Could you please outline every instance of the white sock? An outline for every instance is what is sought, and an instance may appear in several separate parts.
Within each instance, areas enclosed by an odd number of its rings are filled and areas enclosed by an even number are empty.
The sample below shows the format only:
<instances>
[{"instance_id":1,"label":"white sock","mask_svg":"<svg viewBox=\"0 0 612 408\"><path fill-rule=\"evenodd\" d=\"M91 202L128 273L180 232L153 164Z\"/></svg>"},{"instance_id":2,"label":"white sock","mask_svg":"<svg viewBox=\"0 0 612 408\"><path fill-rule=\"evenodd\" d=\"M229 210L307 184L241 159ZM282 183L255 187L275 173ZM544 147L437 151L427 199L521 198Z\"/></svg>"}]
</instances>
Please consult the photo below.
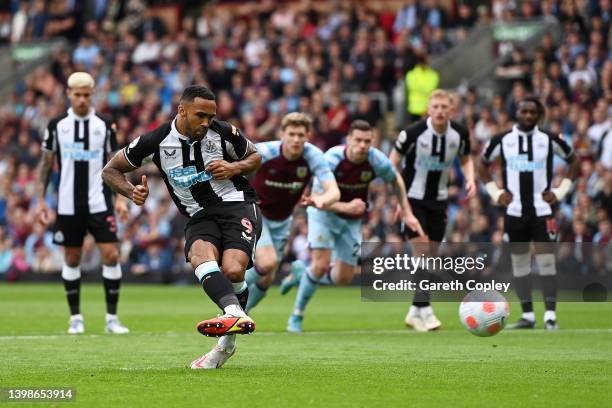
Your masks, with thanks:
<instances>
[{"instance_id":1,"label":"white sock","mask_svg":"<svg viewBox=\"0 0 612 408\"><path fill-rule=\"evenodd\" d=\"M230 351L234 349L235 347L236 339L236 335L229 335L221 337L218 341L218 345L222 347L225 351Z\"/></svg>"},{"instance_id":2,"label":"white sock","mask_svg":"<svg viewBox=\"0 0 612 408\"><path fill-rule=\"evenodd\" d=\"M72 322L76 320L84 320L82 315L80 314L74 314L76 315L71 315L70 317L70 321Z\"/></svg>"},{"instance_id":3,"label":"white sock","mask_svg":"<svg viewBox=\"0 0 612 408\"><path fill-rule=\"evenodd\" d=\"M530 321L531 322L535 322L535 313L533 312L523 312L522 314L522 318Z\"/></svg>"},{"instance_id":4,"label":"white sock","mask_svg":"<svg viewBox=\"0 0 612 408\"><path fill-rule=\"evenodd\" d=\"M116 320L117 319L117 315L115 314L108 314L107 312L106 317L106 321L107 323L112 320Z\"/></svg>"},{"instance_id":5,"label":"white sock","mask_svg":"<svg viewBox=\"0 0 612 408\"><path fill-rule=\"evenodd\" d=\"M429 316L433 315L433 310L431 306L427 306L425 307L421 307L420 310L420 314L421 318L425 318Z\"/></svg>"},{"instance_id":6,"label":"white sock","mask_svg":"<svg viewBox=\"0 0 612 408\"><path fill-rule=\"evenodd\" d=\"M411 317L418 316L420 316L420 312L418 307L413 305L411 305L409 309L408 315Z\"/></svg>"},{"instance_id":7,"label":"white sock","mask_svg":"<svg viewBox=\"0 0 612 408\"><path fill-rule=\"evenodd\" d=\"M224 308L224 312L233 316L241 317L245 317L247 316L243 309L239 306L241 305L232 304Z\"/></svg>"},{"instance_id":8,"label":"white sock","mask_svg":"<svg viewBox=\"0 0 612 408\"><path fill-rule=\"evenodd\" d=\"M552 310L546 310L544 314L544 320L545 322L549 320L557 321L556 320L556 312Z\"/></svg>"}]
</instances>

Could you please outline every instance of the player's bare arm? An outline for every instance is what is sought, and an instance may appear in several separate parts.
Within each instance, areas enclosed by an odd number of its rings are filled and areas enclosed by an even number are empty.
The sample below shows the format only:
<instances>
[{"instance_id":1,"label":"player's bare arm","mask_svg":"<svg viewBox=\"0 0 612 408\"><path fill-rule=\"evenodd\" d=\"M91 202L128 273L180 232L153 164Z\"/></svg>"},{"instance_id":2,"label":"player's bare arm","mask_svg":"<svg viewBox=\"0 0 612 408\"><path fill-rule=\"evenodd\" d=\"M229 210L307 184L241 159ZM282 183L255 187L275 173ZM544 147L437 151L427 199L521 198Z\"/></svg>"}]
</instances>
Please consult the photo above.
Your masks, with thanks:
<instances>
[{"instance_id":1,"label":"player's bare arm","mask_svg":"<svg viewBox=\"0 0 612 408\"><path fill-rule=\"evenodd\" d=\"M356 216L361 215L365 212L367 204L361 199L359 198L355 198L349 202L343 202L339 201L335 202L328 207L327 210L333 212L350 216Z\"/></svg>"},{"instance_id":2,"label":"player's bare arm","mask_svg":"<svg viewBox=\"0 0 612 408\"><path fill-rule=\"evenodd\" d=\"M218 180L225 180L237 175L244 175L249 174L257 170L261 166L262 158L254 145L250 142L248 142L247 149L244 159L234 162L228 162L224 160L217 160L212 162L206 167L205 171L212 173L213 177Z\"/></svg>"},{"instance_id":3,"label":"player's bare arm","mask_svg":"<svg viewBox=\"0 0 612 408\"><path fill-rule=\"evenodd\" d=\"M496 205L500 205L505 207L509 205L512 201L513 196L512 193L498 187L496 182L494 181L488 164L482 159L479 164L478 173L480 179L485 185L487 192L491 196L492 200Z\"/></svg>"},{"instance_id":4,"label":"player's bare arm","mask_svg":"<svg viewBox=\"0 0 612 408\"><path fill-rule=\"evenodd\" d=\"M129 173L136 169L136 168L129 163L122 152L119 152L107 163L102 172L102 178L107 185L114 191L130 199L137 205L143 205L148 195L148 187L146 177L143 175L141 180L142 184L135 186L126 178L125 173Z\"/></svg>"},{"instance_id":5,"label":"player's bare arm","mask_svg":"<svg viewBox=\"0 0 612 408\"><path fill-rule=\"evenodd\" d=\"M45 194L51 175L53 165L54 153L51 151L43 150L41 161L39 165L38 172L37 194L38 198L38 207L36 211L36 220L45 226L48 222L48 209L45 200Z\"/></svg>"},{"instance_id":6,"label":"player's bare arm","mask_svg":"<svg viewBox=\"0 0 612 408\"><path fill-rule=\"evenodd\" d=\"M302 200L301 204L305 206L312 205L319 209L329 210L331 205L337 202L340 198L340 191L335 180L327 180L320 182L324 190L323 194L314 194L310 196L305 196Z\"/></svg>"},{"instance_id":7,"label":"player's bare arm","mask_svg":"<svg viewBox=\"0 0 612 408\"><path fill-rule=\"evenodd\" d=\"M542 193L542 197L548 204L552 205L556 204L564 198L571 190L574 182L580 173L580 161L573 153L567 160L569 167L566 175L558 186Z\"/></svg>"},{"instance_id":8,"label":"player's bare arm","mask_svg":"<svg viewBox=\"0 0 612 408\"><path fill-rule=\"evenodd\" d=\"M475 173L473 161L471 155L465 155L460 158L461 166L462 171L465 178L466 199L471 199L476 193Z\"/></svg>"}]
</instances>

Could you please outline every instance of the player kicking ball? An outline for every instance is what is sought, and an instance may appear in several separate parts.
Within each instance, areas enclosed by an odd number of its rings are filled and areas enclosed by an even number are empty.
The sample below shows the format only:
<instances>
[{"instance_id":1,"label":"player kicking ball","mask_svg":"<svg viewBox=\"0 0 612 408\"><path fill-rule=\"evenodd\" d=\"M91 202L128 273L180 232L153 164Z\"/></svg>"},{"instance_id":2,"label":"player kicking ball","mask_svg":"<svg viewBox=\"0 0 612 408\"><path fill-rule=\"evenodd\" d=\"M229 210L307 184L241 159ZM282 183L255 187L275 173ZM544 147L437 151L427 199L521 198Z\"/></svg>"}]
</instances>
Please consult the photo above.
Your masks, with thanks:
<instances>
[{"instance_id":1,"label":"player kicking ball","mask_svg":"<svg viewBox=\"0 0 612 408\"><path fill-rule=\"evenodd\" d=\"M255 323L244 311L248 297L248 289L244 279L245 270L250 264L261 229L261 214L256 202L256 194L244 175L253 172L260 166L261 158L254 145L247 140L238 129L229 123L215 120L216 110L215 95L207 87L194 85L186 88L181 97L177 115L172 122L163 124L155 130L136 139L113 158L103 170L103 180L115 191L129 198L136 204L142 206L149 195L146 176L142 175L142 184L135 186L127 180L125 174L133 171L151 160L158 169L170 195L181 213L189 218L185 231L185 254L206 294L224 311L223 315L198 323L197 330L205 336L222 337L211 351L190 364L192 369L219 368L236 352L236 334L247 334L255 331Z\"/></svg>"},{"instance_id":2,"label":"player kicking ball","mask_svg":"<svg viewBox=\"0 0 612 408\"><path fill-rule=\"evenodd\" d=\"M298 269L293 272L301 275L293 312L289 318L287 328L289 332L300 333L306 307L320 284L337 285L345 285L351 282L356 271L362 239L362 219L367 209L368 188L371 181L378 177L393 185L403 212L403 219L411 225L416 221L412 216L409 209L404 182L384 153L372 146L373 129L367 121L357 120L350 125L347 144L331 148L324 155L335 177L340 191L340 200L331 205L327 211L311 206L307 209L308 217L308 240L311 251L312 264L301 273ZM295 284L297 278L286 277L281 288L285 294ZM321 181L315 178L311 202L322 192ZM335 261L331 269L332 257Z\"/></svg>"},{"instance_id":3,"label":"player kicking ball","mask_svg":"<svg viewBox=\"0 0 612 408\"><path fill-rule=\"evenodd\" d=\"M397 170L405 158L401 172L405 181L410 207L418 222L414 225L404 223L401 227L403 235L410 241L416 253L428 256L436 256L439 244L443 240L446 228L447 218L449 171L458 157L465 180L466 198L471 198L476 192L473 161L470 156L469 130L460 124L450 120L452 96L444 90L436 90L431 95L428 104L428 117L413 124L400 132L389 158ZM421 332L438 330L442 324L435 315L430 303L429 292L416 290L413 301L404 321L407 326ZM417 276L422 276L426 271L417 271Z\"/></svg>"},{"instance_id":4,"label":"player kicking ball","mask_svg":"<svg viewBox=\"0 0 612 408\"><path fill-rule=\"evenodd\" d=\"M289 236L292 219L291 214L313 176L320 180L323 190L323 194L311 197L315 208L325 209L338 200L340 195L336 182L322 151L315 146L306 142L312 127L311 119L304 113L293 112L284 116L281 122L281 140L261 143L257 144L257 148L262 157L262 166L257 172L252 183L260 199L260 207L263 214L262 221L262 233L256 248L255 266L246 272L246 281L249 286L249 297L246 310L250 312L265 296L274 278L280 262L283 257L284 248Z\"/></svg>"},{"instance_id":5,"label":"player kicking ball","mask_svg":"<svg viewBox=\"0 0 612 408\"><path fill-rule=\"evenodd\" d=\"M557 135L539 129L537 125L545 116L545 107L536 97L529 97L519 102L516 114L518 124L509 131L495 136L485 146L479 167L479 175L494 203L505 208L504 231L508 236L510 244L512 268L517 292L522 308L522 317L507 329L533 329L536 323L532 300L531 257L530 242L534 243L535 259L538 266L546 310L543 317L546 330L555 330L559 328L556 315L557 278L554 252L550 245L558 239L553 209L571 190L574 181L579 174L580 166L571 146ZM553 161L555 154L568 162L569 170L558 187L552 189L553 169ZM497 158L501 160L503 178L501 189L493 179L489 167Z\"/></svg>"}]
</instances>

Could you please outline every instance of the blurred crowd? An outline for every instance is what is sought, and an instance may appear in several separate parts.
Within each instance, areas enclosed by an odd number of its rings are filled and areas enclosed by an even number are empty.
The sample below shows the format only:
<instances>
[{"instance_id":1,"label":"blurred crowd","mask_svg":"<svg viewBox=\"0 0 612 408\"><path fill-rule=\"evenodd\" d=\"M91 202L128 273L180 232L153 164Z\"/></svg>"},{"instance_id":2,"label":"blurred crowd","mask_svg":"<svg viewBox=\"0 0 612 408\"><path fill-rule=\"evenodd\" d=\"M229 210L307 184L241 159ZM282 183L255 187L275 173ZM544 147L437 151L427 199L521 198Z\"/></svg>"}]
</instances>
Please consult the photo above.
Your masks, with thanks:
<instances>
[{"instance_id":1,"label":"blurred crowd","mask_svg":"<svg viewBox=\"0 0 612 408\"><path fill-rule=\"evenodd\" d=\"M454 119L470 127L476 163L483 145L493 134L511 128L517 101L530 92L539 96L549 109L544 127L564 135L575 148L582 162L582 174L573 193L560 207L561 240L606 244L611 240L612 186L603 182L605 170L598 161L598 147L602 136L611 126L610 1L606 0L456 2L449 10L436 0L394 2L397 8L375 8L382 2L290 2L279 8L274 0L230 5L214 2L182 10L175 25L170 25L142 0L12 1L4 17L0 18L0 42L12 44L61 36L70 40L71 48L55 52L48 67L40 67L16 85L0 106L0 240L0 278L17 279L22 273L59 271L62 261L61 251L51 243L51 232L33 222L35 169L39 159L41 135L49 119L66 110L65 81L70 72L85 70L96 78L95 108L115 120L120 147L173 117L180 93L189 83L207 83L217 94L218 118L238 125L255 142L276 139L283 114L297 110L309 113L315 122L311 141L323 149L341 143L352 119L365 119L377 126L376 145L388 153L399 128L407 124L394 122L392 91L407 73L465 39L470 28L477 24L521 18L555 18L564 26L560 43L547 35L533 54L514 47L510 60L495 72L502 88L508 89L488 101L473 88L455 97ZM134 275L159 275L166 282L187 268L182 255L184 218L176 212L155 169L145 167L152 195L143 209L132 205L130 222L119 226L123 270ZM466 202L458 165L452 175L447 239L454 242L503 240L500 212L483 193ZM393 216L395 198L383 183L374 183L371 188L370 210L364 226L364 240L387 242L400 240ZM285 258L308 259L304 210L298 208ZM83 271L96 271L101 260L90 237L85 242ZM57 198L57 167L46 198L52 208ZM565 171L563 162L555 163L558 177ZM384 95L390 104L382 104L374 95Z\"/></svg>"}]
</instances>

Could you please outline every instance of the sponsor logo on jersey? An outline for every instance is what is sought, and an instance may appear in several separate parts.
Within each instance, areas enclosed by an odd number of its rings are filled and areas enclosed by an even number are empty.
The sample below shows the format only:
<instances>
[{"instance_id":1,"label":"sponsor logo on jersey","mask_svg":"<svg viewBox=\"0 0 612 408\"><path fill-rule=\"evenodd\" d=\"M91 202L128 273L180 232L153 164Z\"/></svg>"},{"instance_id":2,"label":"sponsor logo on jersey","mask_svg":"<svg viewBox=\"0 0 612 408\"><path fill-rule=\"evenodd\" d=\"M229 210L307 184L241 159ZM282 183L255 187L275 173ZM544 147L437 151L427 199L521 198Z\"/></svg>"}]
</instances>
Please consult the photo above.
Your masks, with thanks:
<instances>
[{"instance_id":1,"label":"sponsor logo on jersey","mask_svg":"<svg viewBox=\"0 0 612 408\"><path fill-rule=\"evenodd\" d=\"M307 175L308 170L307 167L303 166L299 166L296 170L296 173L299 178L305 178Z\"/></svg>"},{"instance_id":2,"label":"sponsor logo on jersey","mask_svg":"<svg viewBox=\"0 0 612 408\"><path fill-rule=\"evenodd\" d=\"M429 171L443 171L449 168L452 164L453 160L445 161L441 162L437 156L420 156L416 161L416 165Z\"/></svg>"},{"instance_id":3,"label":"sponsor logo on jersey","mask_svg":"<svg viewBox=\"0 0 612 408\"><path fill-rule=\"evenodd\" d=\"M366 182L370 180L371 180L373 175L371 171L362 171L361 174L360 179L361 177L361 181Z\"/></svg>"},{"instance_id":4,"label":"sponsor logo on jersey","mask_svg":"<svg viewBox=\"0 0 612 408\"><path fill-rule=\"evenodd\" d=\"M264 184L267 186L283 189L286 189L294 191L293 192L301 190L305 183L297 181L293 182L281 182L270 180L265 180Z\"/></svg>"},{"instance_id":5,"label":"sponsor logo on jersey","mask_svg":"<svg viewBox=\"0 0 612 408\"><path fill-rule=\"evenodd\" d=\"M80 142L76 142L72 143L63 143L61 148L62 156L62 160L84 161L88 161L100 159L102 156L102 152L100 149L94 150L88 150L84 149L84 143Z\"/></svg>"},{"instance_id":6,"label":"sponsor logo on jersey","mask_svg":"<svg viewBox=\"0 0 612 408\"><path fill-rule=\"evenodd\" d=\"M211 173L205 171L201 172L197 172L196 166L190 166L185 168L174 168L169 170L168 173L170 183L176 187L184 188L188 188L200 182L204 182L212 179L213 177Z\"/></svg>"},{"instance_id":7,"label":"sponsor logo on jersey","mask_svg":"<svg viewBox=\"0 0 612 408\"><path fill-rule=\"evenodd\" d=\"M528 154L520 154L515 156L509 157L507 159L507 166L509 170L520 172L532 172L536 170L544 169L546 164L545 161L528 161Z\"/></svg>"}]
</instances>

